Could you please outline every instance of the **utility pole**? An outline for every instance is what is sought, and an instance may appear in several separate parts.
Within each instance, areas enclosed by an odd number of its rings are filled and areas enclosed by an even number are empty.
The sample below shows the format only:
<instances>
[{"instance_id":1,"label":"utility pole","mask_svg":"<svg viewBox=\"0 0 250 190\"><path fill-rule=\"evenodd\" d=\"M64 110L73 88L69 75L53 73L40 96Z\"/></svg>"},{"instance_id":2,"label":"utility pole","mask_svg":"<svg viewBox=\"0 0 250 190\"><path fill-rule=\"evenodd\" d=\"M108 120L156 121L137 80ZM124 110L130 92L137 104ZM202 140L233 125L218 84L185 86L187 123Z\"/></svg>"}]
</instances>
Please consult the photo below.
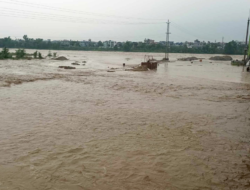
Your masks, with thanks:
<instances>
[{"instance_id":1,"label":"utility pole","mask_svg":"<svg viewBox=\"0 0 250 190\"><path fill-rule=\"evenodd\" d=\"M165 56L164 60L169 61L169 42L170 28L170 23L168 19L167 26L166 41L166 49Z\"/></svg>"},{"instance_id":2,"label":"utility pole","mask_svg":"<svg viewBox=\"0 0 250 190\"><path fill-rule=\"evenodd\" d=\"M246 56L248 48L248 39L249 29L250 17L248 18L247 27L246 39L245 46L244 59L243 70L244 72L244 68L246 64L247 59L246 61Z\"/></svg>"}]
</instances>

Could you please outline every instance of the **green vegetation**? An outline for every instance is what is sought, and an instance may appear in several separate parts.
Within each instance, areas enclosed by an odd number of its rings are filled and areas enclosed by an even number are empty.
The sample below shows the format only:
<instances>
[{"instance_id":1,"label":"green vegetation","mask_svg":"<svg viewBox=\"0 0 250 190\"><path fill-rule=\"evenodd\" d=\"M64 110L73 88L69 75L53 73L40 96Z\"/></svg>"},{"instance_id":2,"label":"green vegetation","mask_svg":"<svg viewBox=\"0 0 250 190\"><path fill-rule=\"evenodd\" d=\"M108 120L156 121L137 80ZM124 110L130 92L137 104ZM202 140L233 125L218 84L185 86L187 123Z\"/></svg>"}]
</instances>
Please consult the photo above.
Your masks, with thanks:
<instances>
[{"instance_id":1,"label":"green vegetation","mask_svg":"<svg viewBox=\"0 0 250 190\"><path fill-rule=\"evenodd\" d=\"M33 54L33 55L36 60L38 53L36 50Z\"/></svg>"},{"instance_id":2,"label":"green vegetation","mask_svg":"<svg viewBox=\"0 0 250 190\"><path fill-rule=\"evenodd\" d=\"M228 43L225 45L225 53L228 54L237 54L238 52L238 47L236 42L234 41L232 41ZM243 51L244 53L244 50Z\"/></svg>"},{"instance_id":3,"label":"green vegetation","mask_svg":"<svg viewBox=\"0 0 250 190\"><path fill-rule=\"evenodd\" d=\"M50 40L46 41L40 38L35 39L31 38L24 34L23 39L14 40L9 37L0 39L0 47L15 48L43 49L54 50L73 50L96 51L114 51L137 52L165 52L166 47L165 47L164 43L155 43L133 42L128 42L128 41L124 43L118 42L114 47L110 48L104 48L106 47L104 43L100 41L96 43L90 40L85 43L87 44L82 44L78 41L57 41L51 42ZM238 43L234 41L225 44L224 48L218 43L202 42L200 46L188 45L188 43L181 43L173 45L172 43L170 46L170 53L186 53L209 54L244 54L244 44ZM55 57L56 55L50 53L49 51L48 57ZM38 55L36 57L34 53L34 57L35 59Z\"/></svg>"},{"instance_id":4,"label":"green vegetation","mask_svg":"<svg viewBox=\"0 0 250 190\"><path fill-rule=\"evenodd\" d=\"M16 50L15 56L16 54L16 59L23 59L25 56L26 55L26 51L23 49L20 49Z\"/></svg>"},{"instance_id":5,"label":"green vegetation","mask_svg":"<svg viewBox=\"0 0 250 190\"><path fill-rule=\"evenodd\" d=\"M50 50L47 56L49 57L52 57L51 51Z\"/></svg>"},{"instance_id":6,"label":"green vegetation","mask_svg":"<svg viewBox=\"0 0 250 190\"><path fill-rule=\"evenodd\" d=\"M8 51L10 50L6 48L2 48L4 49L0 52L0 59L8 59L12 58L12 54Z\"/></svg>"},{"instance_id":7,"label":"green vegetation","mask_svg":"<svg viewBox=\"0 0 250 190\"><path fill-rule=\"evenodd\" d=\"M103 45L103 44L100 40L97 45L98 47L102 47Z\"/></svg>"},{"instance_id":8,"label":"green vegetation","mask_svg":"<svg viewBox=\"0 0 250 190\"><path fill-rule=\"evenodd\" d=\"M244 65L244 61L235 60L231 62L231 65L236 66L243 66Z\"/></svg>"},{"instance_id":9,"label":"green vegetation","mask_svg":"<svg viewBox=\"0 0 250 190\"><path fill-rule=\"evenodd\" d=\"M25 49L21 49L15 50L15 53L10 53L8 48L4 47L0 53L0 59L29 59L33 58L29 56L34 56L35 60L37 57L37 55L39 59L43 59L42 54L40 52L36 51L32 54L28 54Z\"/></svg>"},{"instance_id":10,"label":"green vegetation","mask_svg":"<svg viewBox=\"0 0 250 190\"><path fill-rule=\"evenodd\" d=\"M42 55L39 51L38 55L39 59L43 59Z\"/></svg>"}]
</instances>

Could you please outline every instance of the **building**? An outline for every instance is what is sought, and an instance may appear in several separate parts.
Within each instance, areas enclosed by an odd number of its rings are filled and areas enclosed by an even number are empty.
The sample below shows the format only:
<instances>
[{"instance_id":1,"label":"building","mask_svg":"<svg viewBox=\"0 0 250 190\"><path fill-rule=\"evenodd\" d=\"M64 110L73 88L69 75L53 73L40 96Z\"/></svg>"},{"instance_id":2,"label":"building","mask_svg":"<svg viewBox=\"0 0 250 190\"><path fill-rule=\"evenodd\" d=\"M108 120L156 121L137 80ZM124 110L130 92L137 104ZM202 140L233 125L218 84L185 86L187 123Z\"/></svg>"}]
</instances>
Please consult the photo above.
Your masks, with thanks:
<instances>
[{"instance_id":1,"label":"building","mask_svg":"<svg viewBox=\"0 0 250 190\"><path fill-rule=\"evenodd\" d=\"M175 45L173 46L179 47L184 45L184 43L182 42L178 42L173 44Z\"/></svg>"},{"instance_id":2,"label":"building","mask_svg":"<svg viewBox=\"0 0 250 190\"><path fill-rule=\"evenodd\" d=\"M195 40L193 44L193 48L202 48L204 45L204 43L199 41L200 40Z\"/></svg>"},{"instance_id":3,"label":"building","mask_svg":"<svg viewBox=\"0 0 250 190\"><path fill-rule=\"evenodd\" d=\"M150 39L146 39L145 38L144 43L149 44L154 44L155 42L155 41Z\"/></svg>"},{"instance_id":4,"label":"building","mask_svg":"<svg viewBox=\"0 0 250 190\"><path fill-rule=\"evenodd\" d=\"M161 41L158 43L164 46L166 45L166 41Z\"/></svg>"},{"instance_id":5,"label":"building","mask_svg":"<svg viewBox=\"0 0 250 190\"><path fill-rule=\"evenodd\" d=\"M63 40L62 42L61 40L61 45L66 46L70 46L70 41L68 40Z\"/></svg>"},{"instance_id":6,"label":"building","mask_svg":"<svg viewBox=\"0 0 250 190\"><path fill-rule=\"evenodd\" d=\"M104 41L103 44L103 48L115 48L113 47L117 44L116 43L115 41L108 40L110 41Z\"/></svg>"},{"instance_id":7,"label":"building","mask_svg":"<svg viewBox=\"0 0 250 190\"><path fill-rule=\"evenodd\" d=\"M79 42L80 47L88 47L89 45L89 41L86 41L84 40Z\"/></svg>"}]
</instances>

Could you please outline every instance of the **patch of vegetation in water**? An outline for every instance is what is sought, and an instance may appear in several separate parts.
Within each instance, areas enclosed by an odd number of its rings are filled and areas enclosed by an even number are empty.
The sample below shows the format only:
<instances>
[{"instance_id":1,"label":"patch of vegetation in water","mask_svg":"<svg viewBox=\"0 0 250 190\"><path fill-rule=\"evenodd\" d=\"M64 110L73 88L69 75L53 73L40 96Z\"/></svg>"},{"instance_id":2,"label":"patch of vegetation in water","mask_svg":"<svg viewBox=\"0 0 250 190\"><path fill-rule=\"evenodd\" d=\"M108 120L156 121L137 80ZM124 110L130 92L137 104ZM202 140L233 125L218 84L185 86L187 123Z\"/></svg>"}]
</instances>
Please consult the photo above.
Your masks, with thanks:
<instances>
[{"instance_id":1,"label":"patch of vegetation in water","mask_svg":"<svg viewBox=\"0 0 250 190\"><path fill-rule=\"evenodd\" d=\"M22 59L29 59L27 60L36 59L44 59L41 53L41 52L36 51L33 53L27 53L25 49L18 49L14 51L16 52L10 52L8 48L4 47L0 53L0 60L9 59L17 60ZM52 55L50 51L49 52L48 57L51 58L53 56L54 58L57 57L57 53L53 53L53 55Z\"/></svg>"}]
</instances>

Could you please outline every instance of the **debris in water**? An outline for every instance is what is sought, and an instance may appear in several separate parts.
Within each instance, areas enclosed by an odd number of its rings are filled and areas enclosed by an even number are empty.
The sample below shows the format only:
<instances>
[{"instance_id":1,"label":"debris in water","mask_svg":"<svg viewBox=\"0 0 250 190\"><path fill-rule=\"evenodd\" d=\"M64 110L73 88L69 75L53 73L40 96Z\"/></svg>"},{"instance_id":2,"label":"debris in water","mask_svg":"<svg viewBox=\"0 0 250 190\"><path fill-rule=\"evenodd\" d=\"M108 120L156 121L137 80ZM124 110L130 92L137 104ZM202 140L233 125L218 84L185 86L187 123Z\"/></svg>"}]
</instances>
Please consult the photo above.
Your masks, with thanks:
<instances>
[{"instance_id":1,"label":"debris in water","mask_svg":"<svg viewBox=\"0 0 250 190\"><path fill-rule=\"evenodd\" d=\"M150 70L146 67L148 66L143 66L145 65L137 67L131 69L127 69L124 71L146 71Z\"/></svg>"},{"instance_id":2,"label":"debris in water","mask_svg":"<svg viewBox=\"0 0 250 190\"><path fill-rule=\"evenodd\" d=\"M231 63L231 65L237 66L241 66L245 65L245 64L244 60L232 60Z\"/></svg>"},{"instance_id":3,"label":"debris in water","mask_svg":"<svg viewBox=\"0 0 250 190\"><path fill-rule=\"evenodd\" d=\"M57 58L54 58L54 60L69 60L66 58L67 57L61 56Z\"/></svg>"},{"instance_id":4,"label":"debris in water","mask_svg":"<svg viewBox=\"0 0 250 190\"><path fill-rule=\"evenodd\" d=\"M211 57L210 60L224 61L232 61L233 60L231 56L213 56L215 57Z\"/></svg>"},{"instance_id":5,"label":"debris in water","mask_svg":"<svg viewBox=\"0 0 250 190\"><path fill-rule=\"evenodd\" d=\"M77 69L75 67L67 66L59 66L59 68L70 69Z\"/></svg>"},{"instance_id":6,"label":"debris in water","mask_svg":"<svg viewBox=\"0 0 250 190\"><path fill-rule=\"evenodd\" d=\"M180 58L177 60L182 61L190 61L199 60L199 58L195 57L189 57L185 58Z\"/></svg>"}]
</instances>

